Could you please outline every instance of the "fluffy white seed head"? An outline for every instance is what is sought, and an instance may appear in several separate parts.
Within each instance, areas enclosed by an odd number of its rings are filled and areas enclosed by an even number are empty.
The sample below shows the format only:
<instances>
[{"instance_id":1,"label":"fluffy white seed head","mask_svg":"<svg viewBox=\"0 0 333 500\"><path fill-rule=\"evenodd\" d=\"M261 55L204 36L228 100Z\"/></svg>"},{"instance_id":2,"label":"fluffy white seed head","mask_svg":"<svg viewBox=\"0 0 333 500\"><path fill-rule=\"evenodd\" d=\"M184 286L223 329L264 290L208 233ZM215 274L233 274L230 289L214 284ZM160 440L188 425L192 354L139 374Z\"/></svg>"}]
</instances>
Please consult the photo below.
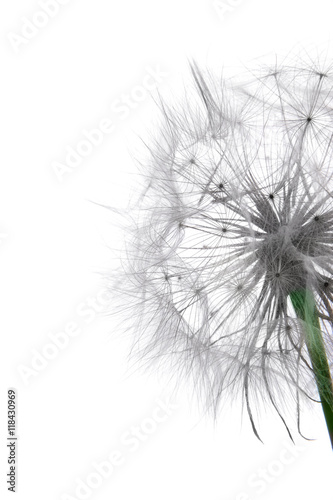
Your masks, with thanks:
<instances>
[{"instance_id":1,"label":"fluffy white seed head","mask_svg":"<svg viewBox=\"0 0 333 500\"><path fill-rule=\"evenodd\" d=\"M241 397L251 420L254 432L258 435L253 409L262 402L272 405L289 431L284 412L286 398L292 401L299 418L301 400L318 398L313 373L304 337L304 327L291 306L290 293L300 290L312 290L328 357L332 360L333 226L332 177L333 171L333 75L331 67L319 70L318 64L298 65L285 65L259 69L244 82L214 78L192 65L193 91L182 103L173 106L161 105L163 117L158 137L150 146L143 172L147 182L144 195L136 206L131 208L131 226L126 255L116 293L121 296L133 328L136 351L146 360L164 361L181 377L190 376L200 396L215 414L226 396Z\"/></svg>"}]
</instances>

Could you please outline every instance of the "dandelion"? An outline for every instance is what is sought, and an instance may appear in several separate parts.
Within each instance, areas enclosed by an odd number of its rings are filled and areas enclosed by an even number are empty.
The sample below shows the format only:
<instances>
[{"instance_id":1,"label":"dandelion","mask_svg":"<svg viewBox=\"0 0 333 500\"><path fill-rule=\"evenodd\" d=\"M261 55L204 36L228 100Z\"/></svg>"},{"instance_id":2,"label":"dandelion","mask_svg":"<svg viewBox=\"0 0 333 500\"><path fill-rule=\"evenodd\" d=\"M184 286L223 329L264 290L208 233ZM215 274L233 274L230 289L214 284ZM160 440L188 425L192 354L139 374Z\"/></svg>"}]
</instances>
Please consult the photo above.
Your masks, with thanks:
<instances>
[{"instance_id":1,"label":"dandelion","mask_svg":"<svg viewBox=\"0 0 333 500\"><path fill-rule=\"evenodd\" d=\"M142 169L146 183L142 197L131 209L131 236L127 248L124 270L117 293L122 294L133 325L136 349L145 360L165 361L180 377L190 376L208 408L216 415L226 396L241 398L255 434L260 439L256 417L256 406L270 405L278 415L292 439L286 403L293 405L298 431L302 435L300 418L302 405L307 401L321 402L331 442L333 447L333 391L330 365L333 358L333 187L333 66L299 61L295 64L266 65L244 78L216 78L192 64L192 86L187 88L186 97L176 106L161 103L162 121Z\"/></svg>"}]
</instances>

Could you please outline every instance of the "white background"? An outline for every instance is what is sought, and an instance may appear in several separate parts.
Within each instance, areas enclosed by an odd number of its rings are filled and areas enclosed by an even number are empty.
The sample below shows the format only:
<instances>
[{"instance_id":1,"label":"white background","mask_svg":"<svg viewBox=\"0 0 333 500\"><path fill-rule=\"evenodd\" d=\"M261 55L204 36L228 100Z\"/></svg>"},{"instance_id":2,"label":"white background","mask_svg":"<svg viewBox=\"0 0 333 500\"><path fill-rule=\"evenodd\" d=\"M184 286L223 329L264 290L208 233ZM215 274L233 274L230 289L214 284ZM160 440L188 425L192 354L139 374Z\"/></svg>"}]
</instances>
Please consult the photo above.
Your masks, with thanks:
<instances>
[{"instance_id":1,"label":"white background","mask_svg":"<svg viewBox=\"0 0 333 500\"><path fill-rule=\"evenodd\" d=\"M164 378L132 370L127 362L128 342L122 338L113 318L95 313L103 298L101 274L114 265L113 255L106 244L117 246L118 231L112 225L112 214L89 201L126 207L135 168L130 152L137 133L147 128L154 116L154 103L148 94L142 99L142 86L151 68L163 75L157 86L162 93L187 78L189 58L217 68L224 64L237 64L274 51L284 54L300 44L324 47L332 30L333 6L331 0L301 1L239 0L222 16L211 0L134 1L65 0L53 17L42 15L41 1L17 0L1 3L1 84L0 273L1 369L0 414L0 473L1 495L14 495L7 492L6 395L9 386L17 389L18 417L18 477L16 498L40 500L84 498L74 490L96 471L93 464L105 461L116 449L122 453L122 461L98 486L86 491L85 498L126 500L141 498L147 500L241 500L293 498L332 498L332 454L320 408L307 419L307 436L317 438L309 442L296 437L297 448L293 449L281 425L268 415L262 426L265 446L255 439L245 418L242 424L236 407L222 414L216 426L191 404L185 388L170 396ZM68 147L75 148L84 137L83 130L92 131L105 119L111 120L114 129L74 168L60 177L55 174L54 162L64 163ZM34 356L50 345L50 335L65 331L73 321L81 331L38 370L31 371ZM134 426L143 426L142 439L125 444L124 439L133 432ZM122 114L110 106L132 94L131 103ZM43 25L30 31L28 21ZM173 401L166 413L160 403ZM23 33L31 38L19 38Z\"/></svg>"}]
</instances>

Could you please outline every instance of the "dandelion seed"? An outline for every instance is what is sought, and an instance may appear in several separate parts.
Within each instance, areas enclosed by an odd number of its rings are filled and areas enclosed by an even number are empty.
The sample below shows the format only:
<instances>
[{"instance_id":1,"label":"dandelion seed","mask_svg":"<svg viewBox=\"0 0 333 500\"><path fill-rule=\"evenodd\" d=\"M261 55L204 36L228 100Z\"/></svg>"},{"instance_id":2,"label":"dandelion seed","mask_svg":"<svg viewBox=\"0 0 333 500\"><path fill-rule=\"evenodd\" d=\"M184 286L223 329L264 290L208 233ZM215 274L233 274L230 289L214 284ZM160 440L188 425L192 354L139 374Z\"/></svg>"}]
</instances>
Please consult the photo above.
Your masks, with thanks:
<instances>
[{"instance_id":1,"label":"dandelion seed","mask_svg":"<svg viewBox=\"0 0 333 500\"><path fill-rule=\"evenodd\" d=\"M209 73L205 75L196 65L192 65L193 85L180 109L162 104L163 118L158 138L149 148L149 157L144 168L148 186L138 205L132 207L133 226L121 283L116 291L130 304L137 349L143 359L168 362L180 376L192 376L199 395L205 397L205 403L216 415L226 395L241 397L256 436L260 439L256 418L256 406L269 404L274 410L292 438L285 401L294 406L298 432L302 434L300 421L301 405L306 401L321 402L333 446L333 388L330 362L333 358L333 185L333 77L332 66L325 69L314 63L302 64L263 69L244 83L215 79Z\"/></svg>"}]
</instances>

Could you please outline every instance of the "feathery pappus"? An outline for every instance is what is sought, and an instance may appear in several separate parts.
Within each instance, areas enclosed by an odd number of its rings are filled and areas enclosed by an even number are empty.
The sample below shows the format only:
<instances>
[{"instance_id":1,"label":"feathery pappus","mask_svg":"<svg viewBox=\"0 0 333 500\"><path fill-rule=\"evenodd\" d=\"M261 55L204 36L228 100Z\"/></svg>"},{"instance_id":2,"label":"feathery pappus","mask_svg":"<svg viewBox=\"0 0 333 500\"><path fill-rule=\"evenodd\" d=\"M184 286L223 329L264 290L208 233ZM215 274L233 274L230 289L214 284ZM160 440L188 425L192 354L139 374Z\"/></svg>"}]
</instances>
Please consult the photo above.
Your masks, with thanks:
<instances>
[{"instance_id":1,"label":"feathery pappus","mask_svg":"<svg viewBox=\"0 0 333 500\"><path fill-rule=\"evenodd\" d=\"M301 405L305 400L322 401L326 421L331 418L331 440L333 436L331 362L333 358L333 183L333 65L299 61L294 64L265 65L241 78L219 78L191 64L191 82L184 97L172 105L162 102L160 127L148 147L147 159L140 167L146 183L144 193L130 212L131 224L117 293L121 296L133 327L135 348L143 359L165 363L180 377L190 376L204 404L216 414L226 397L241 398L256 436L260 438L254 409L262 404L269 405L276 411L291 437L285 404L293 406L299 433Z\"/></svg>"}]
</instances>

